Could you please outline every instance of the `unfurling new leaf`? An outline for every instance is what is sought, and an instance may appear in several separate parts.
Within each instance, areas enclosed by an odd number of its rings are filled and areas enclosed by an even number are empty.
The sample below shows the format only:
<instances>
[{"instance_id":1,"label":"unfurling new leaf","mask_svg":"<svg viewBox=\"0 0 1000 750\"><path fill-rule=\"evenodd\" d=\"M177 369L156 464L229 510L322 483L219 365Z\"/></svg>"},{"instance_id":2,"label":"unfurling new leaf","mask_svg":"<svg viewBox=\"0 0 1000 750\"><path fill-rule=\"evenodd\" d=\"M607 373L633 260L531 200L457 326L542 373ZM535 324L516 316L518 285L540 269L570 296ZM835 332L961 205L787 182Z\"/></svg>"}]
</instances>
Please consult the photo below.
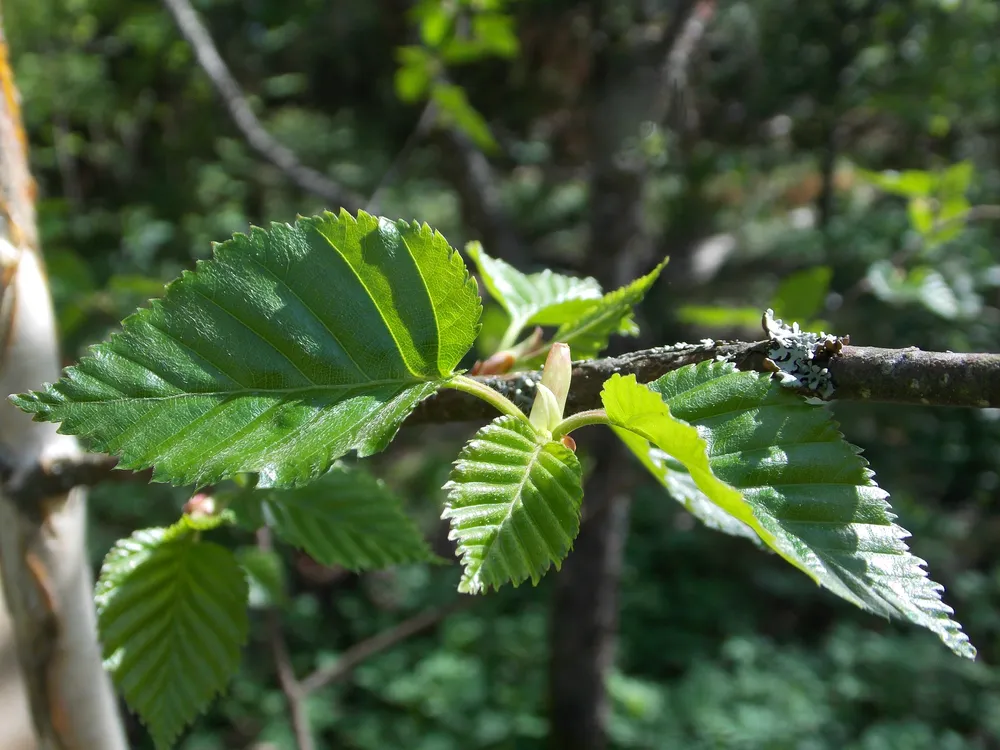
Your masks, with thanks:
<instances>
[{"instance_id":1,"label":"unfurling new leaf","mask_svg":"<svg viewBox=\"0 0 1000 750\"><path fill-rule=\"evenodd\" d=\"M582 470L576 455L560 443L540 436L527 422L511 416L501 416L480 430L461 452L445 488L449 495L443 517L451 522L450 539L456 540L464 569L460 590L475 594L511 581L515 586L530 578L535 584L553 563L558 567L568 553L579 530L582 495Z\"/></svg>"},{"instance_id":2,"label":"unfurling new leaf","mask_svg":"<svg viewBox=\"0 0 1000 750\"><path fill-rule=\"evenodd\" d=\"M595 279L565 276L548 270L529 275L522 273L503 261L489 257L478 243L470 243L466 250L476 263L485 287L509 314L510 323L500 347L510 350L525 326L558 326L550 341L569 344L579 359L595 357L606 347L612 335L636 335L639 331L633 320L633 308L642 300L666 264L666 259L648 274L615 291L605 294ZM547 345L523 353L519 352L517 366L524 367L540 365L548 349Z\"/></svg>"}]
</instances>

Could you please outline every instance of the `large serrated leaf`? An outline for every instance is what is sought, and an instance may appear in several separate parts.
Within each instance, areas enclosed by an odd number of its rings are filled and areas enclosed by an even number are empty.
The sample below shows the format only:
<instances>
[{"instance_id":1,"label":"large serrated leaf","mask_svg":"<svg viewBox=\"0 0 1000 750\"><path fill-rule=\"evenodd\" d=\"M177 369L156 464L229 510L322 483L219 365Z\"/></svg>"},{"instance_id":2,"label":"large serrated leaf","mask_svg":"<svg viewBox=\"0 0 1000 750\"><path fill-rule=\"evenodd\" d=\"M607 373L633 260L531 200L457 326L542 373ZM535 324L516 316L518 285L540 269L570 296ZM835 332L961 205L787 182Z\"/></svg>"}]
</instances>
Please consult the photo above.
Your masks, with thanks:
<instances>
[{"instance_id":1,"label":"large serrated leaf","mask_svg":"<svg viewBox=\"0 0 1000 750\"><path fill-rule=\"evenodd\" d=\"M737 371L731 363L707 362L667 374L648 386L667 403L674 416L692 423L707 443L710 468L719 479L739 490L764 528L821 584L852 603L883 616L905 618L936 633L956 654L973 659L975 650L941 598L943 588L928 578L924 561L912 555L903 540L909 533L894 523L886 492L878 487L859 450L846 441L826 408L809 404L763 374Z\"/></svg>"},{"instance_id":2,"label":"large serrated leaf","mask_svg":"<svg viewBox=\"0 0 1000 750\"><path fill-rule=\"evenodd\" d=\"M118 542L105 559L96 588L98 626L108 670L130 706L146 724L158 748L170 747L183 729L224 688L240 662L240 650L248 635L247 585L239 565L228 550L216 544L200 541L184 524L168 529L147 529Z\"/></svg>"},{"instance_id":3,"label":"large serrated leaf","mask_svg":"<svg viewBox=\"0 0 1000 750\"><path fill-rule=\"evenodd\" d=\"M511 316L511 328L518 332L528 325L558 326L576 319L591 309L602 296L601 288L596 279L571 277L555 273L547 269L535 274L524 274L500 259L493 258L486 254L479 243L475 242L466 246L466 251L476 264L484 284L489 292Z\"/></svg>"},{"instance_id":4,"label":"large serrated leaf","mask_svg":"<svg viewBox=\"0 0 1000 750\"><path fill-rule=\"evenodd\" d=\"M633 336L638 334L638 328L633 319L633 309L645 296L667 263L666 259L648 274L619 289L605 295L577 318L561 325L552 337L551 342L562 342L570 345L575 359L589 359L598 356L606 347L613 334ZM531 366L540 364L547 351L533 353L517 363L521 366Z\"/></svg>"},{"instance_id":5,"label":"large serrated leaf","mask_svg":"<svg viewBox=\"0 0 1000 750\"><path fill-rule=\"evenodd\" d=\"M121 455L121 468L139 469L154 466L154 479L179 484L207 484L240 472L259 472L261 486L298 485L324 472L336 458L354 450L364 456L384 449L414 405L444 384L476 338L482 302L459 254L427 226L341 212L253 230L215 247L215 257L168 285L165 297L124 320L123 328L43 391L14 397L14 403L40 420L62 422L61 431L87 438L96 450Z\"/></svg>"},{"instance_id":6,"label":"large serrated leaf","mask_svg":"<svg viewBox=\"0 0 1000 750\"><path fill-rule=\"evenodd\" d=\"M530 425L515 417L503 415L478 431L460 454L447 484L448 502L442 517L451 521L450 539L456 540L465 571L459 590L475 593L510 582L516 585L530 578L535 584L553 563L558 567L571 548L579 529L582 494L582 469L574 453L560 443L539 437Z\"/></svg>"},{"instance_id":7,"label":"large serrated leaf","mask_svg":"<svg viewBox=\"0 0 1000 750\"><path fill-rule=\"evenodd\" d=\"M436 559L419 530L404 512L401 502L384 484L363 470L336 466L317 480L301 488L258 490L240 498L236 507L238 513L247 504L256 504L253 515L263 518L283 540L302 549L319 562L328 565L339 565L352 570L367 570Z\"/></svg>"}]
</instances>

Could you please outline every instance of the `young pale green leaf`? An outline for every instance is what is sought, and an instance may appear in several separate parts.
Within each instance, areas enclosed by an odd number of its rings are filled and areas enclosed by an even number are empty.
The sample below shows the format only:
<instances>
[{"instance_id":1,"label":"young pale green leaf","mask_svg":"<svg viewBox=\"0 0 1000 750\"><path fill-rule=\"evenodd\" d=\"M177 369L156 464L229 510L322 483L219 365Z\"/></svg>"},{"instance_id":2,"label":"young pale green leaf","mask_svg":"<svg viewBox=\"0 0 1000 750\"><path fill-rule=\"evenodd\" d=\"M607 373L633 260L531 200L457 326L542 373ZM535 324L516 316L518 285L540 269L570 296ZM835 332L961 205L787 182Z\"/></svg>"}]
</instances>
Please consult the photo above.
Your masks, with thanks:
<instances>
[{"instance_id":1,"label":"young pale green leaf","mask_svg":"<svg viewBox=\"0 0 1000 750\"><path fill-rule=\"evenodd\" d=\"M803 325L822 312L832 276L832 269L828 266L816 266L816 267L791 274L781 282L772 299L770 307L775 311L775 316L790 321L797 321Z\"/></svg>"},{"instance_id":2,"label":"young pale green leaf","mask_svg":"<svg viewBox=\"0 0 1000 750\"><path fill-rule=\"evenodd\" d=\"M648 274L637 279L628 285L605 295L579 317L560 326L552 338L552 342L561 342L569 344L576 359L589 359L597 356L605 349L612 334L633 336L638 334L638 328L633 319L633 309L644 297L667 263L666 259ZM546 352L539 352L518 365L532 365L540 363Z\"/></svg>"},{"instance_id":3,"label":"young pale green leaf","mask_svg":"<svg viewBox=\"0 0 1000 750\"><path fill-rule=\"evenodd\" d=\"M501 416L480 430L461 452L445 488L448 492L448 501L442 517L450 520L452 528L449 538L456 541L465 571L460 587L461 592L477 593L510 581L516 586L530 578L535 584L553 563L558 567L568 553L579 530L582 495L582 470L576 455L561 443L541 438L525 421L509 416Z\"/></svg>"},{"instance_id":4,"label":"young pale green leaf","mask_svg":"<svg viewBox=\"0 0 1000 750\"><path fill-rule=\"evenodd\" d=\"M280 538L304 551L323 565L338 565L353 570L378 569L400 564L430 561L436 559L419 530L405 513L401 501L381 482L364 470L336 466L311 484L298 488L257 490L240 496L234 507L242 519L263 519Z\"/></svg>"},{"instance_id":5,"label":"young pale green leaf","mask_svg":"<svg viewBox=\"0 0 1000 750\"><path fill-rule=\"evenodd\" d=\"M939 182L938 176L931 172L914 170L898 171L892 170L880 172L873 172L862 169L857 170L858 175L878 188L889 193L906 197L924 197L929 196L933 193Z\"/></svg>"},{"instance_id":6,"label":"young pale green leaf","mask_svg":"<svg viewBox=\"0 0 1000 750\"><path fill-rule=\"evenodd\" d=\"M167 286L165 297L124 320L123 328L43 391L12 397L15 404L44 421L62 422L61 431L88 438L95 450L121 455L120 468L139 469L154 466L154 479L179 484L208 484L241 472L259 472L261 486L299 485L324 472L336 458L354 450L364 456L384 449L413 407L444 384L476 338L481 305L476 287L457 251L427 226L343 212L299 219L294 225L272 224L270 230L255 228L216 247L214 257Z\"/></svg>"},{"instance_id":7,"label":"young pale green leaf","mask_svg":"<svg viewBox=\"0 0 1000 750\"><path fill-rule=\"evenodd\" d=\"M941 599L942 587L928 579L924 561L912 555L903 541L909 534L894 523L886 492L878 487L859 450L845 440L826 408L811 405L764 375L738 371L729 363L707 362L667 374L648 386L666 402L674 416L691 422L708 444L709 463L715 476L741 492L761 524L779 541L781 551L788 552L824 586L852 603L881 615L905 618L936 633L953 652L973 659L975 650Z\"/></svg>"},{"instance_id":8,"label":"young pale green leaf","mask_svg":"<svg viewBox=\"0 0 1000 750\"><path fill-rule=\"evenodd\" d=\"M710 528L736 536L741 536L759 544L761 539L752 528L728 513L714 503L699 489L692 476L681 463L661 449L651 444L649 440L631 431L618 427L612 428L647 469L652 474L663 484L673 498L679 502L693 515Z\"/></svg>"},{"instance_id":9,"label":"young pale green leaf","mask_svg":"<svg viewBox=\"0 0 1000 750\"><path fill-rule=\"evenodd\" d=\"M606 381L601 396L606 413L617 434L643 459L643 463L658 476L664 471L655 465L663 463L656 452L650 457L650 444L671 457L687 471L696 488L706 495L710 502L721 510L721 514L702 511L699 516L715 527L724 525L724 515L728 515L743 526L753 530L760 538L796 566L810 572L779 546L774 536L758 522L753 509L738 491L715 476L709 464L708 446L695 427L675 417L663 399L648 387L638 383L634 375L623 377L617 373ZM693 509L694 503L687 503Z\"/></svg>"},{"instance_id":10,"label":"young pale green leaf","mask_svg":"<svg viewBox=\"0 0 1000 750\"><path fill-rule=\"evenodd\" d=\"M492 258L484 252L480 243L474 242L466 245L466 251L476 264L484 284L492 297L498 301L510 315L511 321L510 328L518 332L530 325L557 326L573 321L593 308L603 296L601 288L596 279L571 277L555 273L547 269L535 274L526 275L499 259Z\"/></svg>"},{"instance_id":11,"label":"young pale green leaf","mask_svg":"<svg viewBox=\"0 0 1000 750\"><path fill-rule=\"evenodd\" d=\"M239 665L241 648L248 634L247 583L233 555L222 546L202 541L183 523L174 527L142 530L117 543L106 558L96 588L99 632L108 669L127 702L147 726L158 748L170 747L181 732L225 686Z\"/></svg>"}]
</instances>

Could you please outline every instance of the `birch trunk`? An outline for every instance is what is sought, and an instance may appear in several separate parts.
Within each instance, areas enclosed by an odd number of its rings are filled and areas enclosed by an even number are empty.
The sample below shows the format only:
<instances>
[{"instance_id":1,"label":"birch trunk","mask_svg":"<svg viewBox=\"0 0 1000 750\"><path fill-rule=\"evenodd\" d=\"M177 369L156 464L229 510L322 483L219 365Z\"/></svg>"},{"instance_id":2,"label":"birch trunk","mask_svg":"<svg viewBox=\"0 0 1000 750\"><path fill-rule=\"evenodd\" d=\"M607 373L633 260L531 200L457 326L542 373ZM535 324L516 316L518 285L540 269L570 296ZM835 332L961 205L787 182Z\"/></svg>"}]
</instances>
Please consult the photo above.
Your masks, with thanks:
<instances>
[{"instance_id":1,"label":"birch trunk","mask_svg":"<svg viewBox=\"0 0 1000 750\"><path fill-rule=\"evenodd\" d=\"M113 689L100 660L92 595L92 578L85 547L85 491L80 487L66 495L47 498L41 503L19 503L12 493L0 491L0 569L5 607L0 612L0 744L3 750L124 750L127 746ZM56 379L59 373L58 342L48 285L40 254L34 205L35 189L28 166L26 141L0 18L0 391L2 396L23 391ZM9 473L5 488L16 487L19 477L37 465L81 454L75 439L57 434L55 424L35 423L4 400L0 405L0 462Z\"/></svg>"}]
</instances>

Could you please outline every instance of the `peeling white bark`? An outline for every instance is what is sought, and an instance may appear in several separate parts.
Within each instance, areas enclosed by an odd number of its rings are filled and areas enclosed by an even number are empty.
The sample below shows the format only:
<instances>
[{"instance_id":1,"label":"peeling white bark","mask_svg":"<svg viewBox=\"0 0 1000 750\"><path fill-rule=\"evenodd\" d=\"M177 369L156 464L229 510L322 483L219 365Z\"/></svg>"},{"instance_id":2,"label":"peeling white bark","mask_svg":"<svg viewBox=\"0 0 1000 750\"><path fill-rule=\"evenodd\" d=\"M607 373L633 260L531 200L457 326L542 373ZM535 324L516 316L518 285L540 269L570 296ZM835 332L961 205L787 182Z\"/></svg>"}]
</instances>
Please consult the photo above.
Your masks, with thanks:
<instances>
[{"instance_id":1,"label":"peeling white bark","mask_svg":"<svg viewBox=\"0 0 1000 750\"><path fill-rule=\"evenodd\" d=\"M92 595L93 578L87 560L85 540L86 491L79 489L29 506L19 505L0 490L0 564L5 606L0 612L0 747L4 750L125 750L127 746L111 682L102 667ZM46 276L38 252L33 183L30 176L18 104L0 26L0 396L22 392L59 377L58 340ZM80 454L75 439L56 433L56 425L35 422L5 401L0 402L0 462L13 473L12 483L37 464Z\"/></svg>"}]
</instances>

